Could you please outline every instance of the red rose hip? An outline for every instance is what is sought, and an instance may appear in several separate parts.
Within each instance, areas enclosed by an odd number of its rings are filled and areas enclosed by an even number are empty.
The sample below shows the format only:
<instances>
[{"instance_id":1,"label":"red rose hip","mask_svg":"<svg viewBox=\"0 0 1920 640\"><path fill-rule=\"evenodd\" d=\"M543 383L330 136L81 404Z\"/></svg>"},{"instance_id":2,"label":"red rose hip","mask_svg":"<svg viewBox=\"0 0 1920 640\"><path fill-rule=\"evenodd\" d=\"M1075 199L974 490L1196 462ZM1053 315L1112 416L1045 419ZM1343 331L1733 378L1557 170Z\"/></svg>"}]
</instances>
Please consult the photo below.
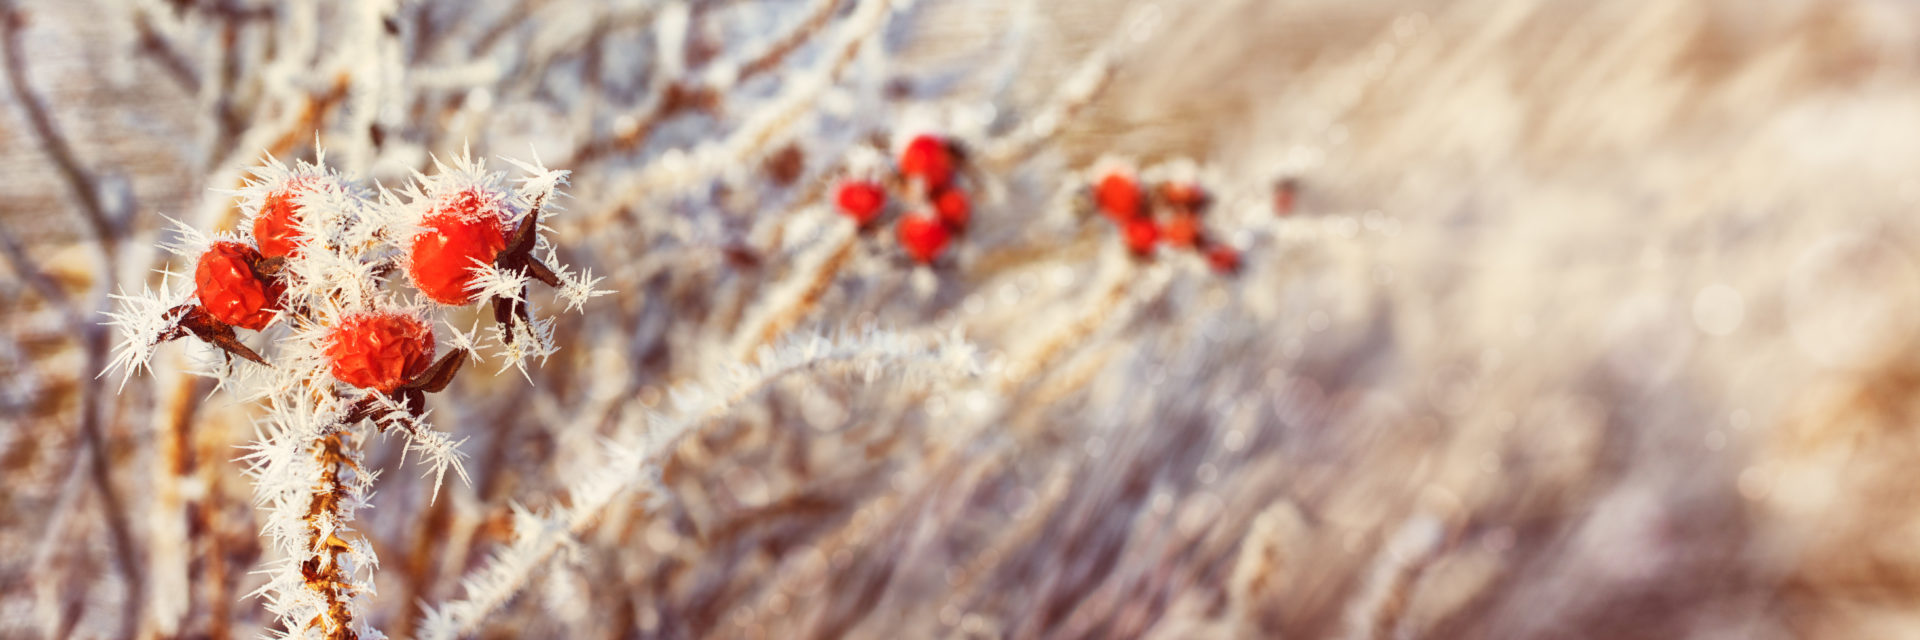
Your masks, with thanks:
<instances>
[{"instance_id":1,"label":"red rose hip","mask_svg":"<svg viewBox=\"0 0 1920 640\"><path fill-rule=\"evenodd\" d=\"M940 220L951 230L957 232L964 231L970 219L970 201L968 197L962 190L952 187L948 187L935 192L932 198L934 208Z\"/></svg>"},{"instance_id":2,"label":"red rose hip","mask_svg":"<svg viewBox=\"0 0 1920 640\"><path fill-rule=\"evenodd\" d=\"M1160 240L1160 229L1152 220L1144 218L1137 218L1126 223L1123 229L1124 239L1129 249L1136 254L1144 256L1152 253L1155 245Z\"/></svg>"},{"instance_id":3,"label":"red rose hip","mask_svg":"<svg viewBox=\"0 0 1920 640\"><path fill-rule=\"evenodd\" d=\"M902 217L897 227L898 241L911 257L923 264L930 264L944 251L951 238L951 232L935 215L920 213Z\"/></svg>"},{"instance_id":4,"label":"red rose hip","mask_svg":"<svg viewBox=\"0 0 1920 640\"><path fill-rule=\"evenodd\" d=\"M262 280L253 266L262 259L261 254L251 247L238 242L222 241L215 243L198 259L194 274L197 296L203 309L213 318L221 323L257 331L264 328L280 308L284 286L277 282Z\"/></svg>"},{"instance_id":5,"label":"red rose hip","mask_svg":"<svg viewBox=\"0 0 1920 640\"><path fill-rule=\"evenodd\" d=\"M1140 190L1133 177L1120 173L1109 173L1099 182L1095 190L1095 201L1099 208L1109 217L1117 222L1124 223L1141 217L1144 212Z\"/></svg>"},{"instance_id":6,"label":"red rose hip","mask_svg":"<svg viewBox=\"0 0 1920 640\"><path fill-rule=\"evenodd\" d=\"M419 318L407 314L387 312L350 316L329 331L324 340L323 351L332 375L338 380L356 387L389 393L430 367L434 348L432 328Z\"/></svg>"},{"instance_id":7,"label":"red rose hip","mask_svg":"<svg viewBox=\"0 0 1920 640\"><path fill-rule=\"evenodd\" d=\"M1176 181L1169 181L1161 184L1159 189L1161 197L1168 205L1178 210L1191 213L1199 213L1209 202L1209 195L1197 184L1192 182Z\"/></svg>"},{"instance_id":8,"label":"red rose hip","mask_svg":"<svg viewBox=\"0 0 1920 640\"><path fill-rule=\"evenodd\" d=\"M1232 247L1224 245L1217 245L1207 250L1206 257L1211 267L1218 273L1229 274L1237 272L1240 266L1240 253Z\"/></svg>"},{"instance_id":9,"label":"red rose hip","mask_svg":"<svg viewBox=\"0 0 1920 640\"><path fill-rule=\"evenodd\" d=\"M282 188L267 195L253 224L252 233L261 254L267 259L294 256L305 239L300 236L299 225L301 217L298 196L311 186L311 178L295 178L288 181Z\"/></svg>"},{"instance_id":10,"label":"red rose hip","mask_svg":"<svg viewBox=\"0 0 1920 640\"><path fill-rule=\"evenodd\" d=\"M839 211L863 226L869 224L878 217L886 203L886 194L881 185L868 181L855 181L851 180L840 183L835 198Z\"/></svg>"},{"instance_id":11,"label":"red rose hip","mask_svg":"<svg viewBox=\"0 0 1920 640\"><path fill-rule=\"evenodd\" d=\"M456 195L424 218L421 223L422 231L413 238L409 253L407 272L415 287L433 301L449 306L463 306L471 301L471 288L475 275L472 270L481 264L492 264L506 244L506 230L497 200L491 201L475 191L470 190Z\"/></svg>"},{"instance_id":12,"label":"red rose hip","mask_svg":"<svg viewBox=\"0 0 1920 640\"><path fill-rule=\"evenodd\" d=\"M1201 237L1201 225L1198 215L1190 212L1182 212L1173 214L1161 230L1161 234L1169 245L1184 248L1191 248L1197 246Z\"/></svg>"},{"instance_id":13,"label":"red rose hip","mask_svg":"<svg viewBox=\"0 0 1920 640\"><path fill-rule=\"evenodd\" d=\"M899 170L901 174L912 177L920 177L930 189L938 189L948 186L953 176L955 163L953 153L947 142L936 136L923 134L913 138L902 152L899 162Z\"/></svg>"}]
</instances>

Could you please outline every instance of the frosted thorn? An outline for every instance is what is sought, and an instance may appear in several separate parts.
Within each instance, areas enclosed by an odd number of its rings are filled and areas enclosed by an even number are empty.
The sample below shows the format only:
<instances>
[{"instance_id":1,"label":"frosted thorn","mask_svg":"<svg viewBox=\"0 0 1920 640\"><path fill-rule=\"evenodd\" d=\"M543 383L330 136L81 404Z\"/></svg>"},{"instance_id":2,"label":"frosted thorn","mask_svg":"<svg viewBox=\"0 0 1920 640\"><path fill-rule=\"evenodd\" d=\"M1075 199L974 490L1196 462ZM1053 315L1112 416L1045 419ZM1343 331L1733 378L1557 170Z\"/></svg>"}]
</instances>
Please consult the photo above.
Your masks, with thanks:
<instances>
[{"instance_id":1,"label":"frosted thorn","mask_svg":"<svg viewBox=\"0 0 1920 640\"><path fill-rule=\"evenodd\" d=\"M215 320L197 305L185 305L175 308L173 312L178 312L185 308L184 314L174 328L160 334L159 342L164 342L184 337L189 334L232 355L240 357L264 366L269 366L267 360L239 341L233 327Z\"/></svg>"}]
</instances>

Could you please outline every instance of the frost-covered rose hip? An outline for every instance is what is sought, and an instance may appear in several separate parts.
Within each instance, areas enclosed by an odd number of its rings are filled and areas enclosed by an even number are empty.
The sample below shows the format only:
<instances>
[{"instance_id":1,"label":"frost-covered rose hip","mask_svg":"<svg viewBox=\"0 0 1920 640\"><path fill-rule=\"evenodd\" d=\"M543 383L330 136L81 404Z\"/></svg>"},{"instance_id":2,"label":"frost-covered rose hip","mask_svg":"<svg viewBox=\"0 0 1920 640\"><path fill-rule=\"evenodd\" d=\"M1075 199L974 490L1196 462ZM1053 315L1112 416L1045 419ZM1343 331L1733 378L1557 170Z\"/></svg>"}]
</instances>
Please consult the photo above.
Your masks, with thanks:
<instances>
[{"instance_id":1,"label":"frost-covered rose hip","mask_svg":"<svg viewBox=\"0 0 1920 640\"><path fill-rule=\"evenodd\" d=\"M407 272L415 287L432 300L444 305L461 306L470 302L473 294L469 289L476 275L471 270L482 264L492 264L507 242L507 232L503 218L503 204L498 197L476 190L466 190L458 193L434 208L421 222L422 231L413 237L408 255Z\"/></svg>"},{"instance_id":2,"label":"frost-covered rose hip","mask_svg":"<svg viewBox=\"0 0 1920 640\"><path fill-rule=\"evenodd\" d=\"M432 362L434 339L431 327L415 316L403 313L383 312L350 316L331 329L325 337L324 354L334 378L355 387L390 392L426 370Z\"/></svg>"},{"instance_id":3,"label":"frost-covered rose hip","mask_svg":"<svg viewBox=\"0 0 1920 640\"><path fill-rule=\"evenodd\" d=\"M262 258L260 252L240 242L222 241L213 244L198 259L194 274L197 295L201 307L214 319L224 324L255 330L263 329L281 307L281 299L284 288L280 283L263 279L254 268Z\"/></svg>"},{"instance_id":4,"label":"frost-covered rose hip","mask_svg":"<svg viewBox=\"0 0 1920 640\"><path fill-rule=\"evenodd\" d=\"M1207 259L1211 267L1217 272L1224 274L1230 274L1238 271L1240 264L1240 253L1235 249L1226 245L1216 245L1206 251Z\"/></svg>"},{"instance_id":5,"label":"frost-covered rose hip","mask_svg":"<svg viewBox=\"0 0 1920 640\"><path fill-rule=\"evenodd\" d=\"M931 198L934 209L942 223L955 232L965 231L970 219L970 199L960 188L948 187L936 191Z\"/></svg>"},{"instance_id":6,"label":"frost-covered rose hip","mask_svg":"<svg viewBox=\"0 0 1920 640\"><path fill-rule=\"evenodd\" d=\"M881 185L870 181L848 180L838 186L835 198L836 204L841 213L863 226L868 224L878 217L886 203L886 194Z\"/></svg>"},{"instance_id":7,"label":"frost-covered rose hip","mask_svg":"<svg viewBox=\"0 0 1920 640\"><path fill-rule=\"evenodd\" d=\"M1141 217L1144 213L1142 194L1137 183L1131 176L1116 172L1105 175L1095 188L1095 203L1108 217L1123 224Z\"/></svg>"},{"instance_id":8,"label":"frost-covered rose hip","mask_svg":"<svg viewBox=\"0 0 1920 640\"><path fill-rule=\"evenodd\" d=\"M923 134L913 138L902 152L898 167L901 174L922 179L929 189L939 189L950 185L955 169L955 157L949 143L937 136Z\"/></svg>"},{"instance_id":9,"label":"frost-covered rose hip","mask_svg":"<svg viewBox=\"0 0 1920 640\"><path fill-rule=\"evenodd\" d=\"M897 236L899 242L909 255L922 264L928 264L934 261L945 249L951 238L951 232L941 220L933 214L918 213L901 217L897 227Z\"/></svg>"},{"instance_id":10,"label":"frost-covered rose hip","mask_svg":"<svg viewBox=\"0 0 1920 640\"><path fill-rule=\"evenodd\" d=\"M1168 181L1161 184L1159 188L1161 198L1170 206L1183 212L1198 213L1209 203L1209 196L1197 183L1184 181Z\"/></svg>"},{"instance_id":11,"label":"frost-covered rose hip","mask_svg":"<svg viewBox=\"0 0 1920 640\"><path fill-rule=\"evenodd\" d=\"M313 179L309 177L297 177L289 180L281 189L268 193L253 224L252 233L261 254L267 259L287 257L296 253L300 244L305 243L299 232L300 212L299 195L312 188Z\"/></svg>"},{"instance_id":12,"label":"frost-covered rose hip","mask_svg":"<svg viewBox=\"0 0 1920 640\"><path fill-rule=\"evenodd\" d=\"M1169 245L1184 248L1191 248L1197 246L1201 238L1201 226L1199 216L1193 213L1182 211L1172 215L1161 229L1161 234Z\"/></svg>"},{"instance_id":13,"label":"frost-covered rose hip","mask_svg":"<svg viewBox=\"0 0 1920 640\"><path fill-rule=\"evenodd\" d=\"M1150 219L1142 217L1131 220L1125 223L1122 230L1124 240L1131 251L1142 256L1151 254L1155 245L1160 240L1160 228Z\"/></svg>"}]
</instances>

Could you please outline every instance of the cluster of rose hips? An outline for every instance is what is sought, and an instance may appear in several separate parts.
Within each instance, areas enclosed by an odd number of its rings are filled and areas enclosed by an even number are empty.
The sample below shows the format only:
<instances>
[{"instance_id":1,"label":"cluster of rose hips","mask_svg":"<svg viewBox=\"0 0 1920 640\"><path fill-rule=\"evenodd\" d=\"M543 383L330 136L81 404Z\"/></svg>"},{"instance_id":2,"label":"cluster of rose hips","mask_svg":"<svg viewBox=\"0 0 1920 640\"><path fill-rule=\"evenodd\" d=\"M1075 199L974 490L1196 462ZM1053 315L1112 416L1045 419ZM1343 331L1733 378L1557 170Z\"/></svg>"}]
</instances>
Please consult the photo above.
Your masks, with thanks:
<instances>
[{"instance_id":1,"label":"cluster of rose hips","mask_svg":"<svg viewBox=\"0 0 1920 640\"><path fill-rule=\"evenodd\" d=\"M480 301L478 281L489 269L521 284L518 292L489 291L503 342L510 343L518 326L530 322L525 283L534 280L561 288L562 278L534 255L544 195L528 203L496 180L476 179L412 190L414 202L404 208L394 201L375 203L359 188L314 166L304 165L297 171L269 170L254 188L262 191L246 235L228 234L207 244L193 268L194 301L170 310L167 317L177 319L156 337L155 343L193 336L238 357L267 366L267 360L238 340L236 329L262 331L284 316L313 319L314 291L332 291L316 280L364 275L370 288L397 269L424 298L443 306L462 307ZM436 361L433 326L419 313L381 304L335 304L315 348L333 380L399 400L417 417L424 409L424 394L444 390L469 354L456 348ZM375 405L371 395L350 410L349 422L373 416ZM374 211L406 211L375 222ZM341 272L336 265L343 261L356 266ZM288 294L295 288L309 293L307 297Z\"/></svg>"},{"instance_id":2,"label":"cluster of rose hips","mask_svg":"<svg viewBox=\"0 0 1920 640\"><path fill-rule=\"evenodd\" d=\"M1170 179L1158 181L1150 191L1143 188L1139 179L1131 172L1117 169L1107 172L1092 188L1092 204L1106 217L1118 226L1123 240L1134 255L1141 258L1151 258L1160 244L1194 251L1204 256L1214 271L1232 274L1239 269L1240 257L1238 250L1207 235L1201 221L1202 215L1211 203L1211 197L1196 180ZM1163 210L1165 216L1155 216Z\"/></svg>"},{"instance_id":3,"label":"cluster of rose hips","mask_svg":"<svg viewBox=\"0 0 1920 640\"><path fill-rule=\"evenodd\" d=\"M970 220L971 200L959 183L960 171L967 159L957 143L935 135L923 134L912 138L902 150L892 172L883 178L874 176L846 178L837 187L834 200L838 211L863 228L871 228L889 207L889 191L905 194L900 199L911 211L900 216L896 224L896 239L907 255L921 264L930 264L944 253L954 236L964 233Z\"/></svg>"}]
</instances>

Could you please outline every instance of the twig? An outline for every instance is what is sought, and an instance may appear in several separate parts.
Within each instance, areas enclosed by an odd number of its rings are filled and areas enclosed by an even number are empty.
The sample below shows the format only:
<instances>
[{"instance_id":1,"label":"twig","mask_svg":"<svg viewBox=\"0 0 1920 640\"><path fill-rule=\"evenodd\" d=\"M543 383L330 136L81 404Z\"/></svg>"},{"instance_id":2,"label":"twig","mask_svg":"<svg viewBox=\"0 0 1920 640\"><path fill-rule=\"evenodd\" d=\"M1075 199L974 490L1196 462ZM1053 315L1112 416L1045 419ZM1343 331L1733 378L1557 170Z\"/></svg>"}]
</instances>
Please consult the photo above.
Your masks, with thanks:
<instances>
[{"instance_id":1,"label":"twig","mask_svg":"<svg viewBox=\"0 0 1920 640\"><path fill-rule=\"evenodd\" d=\"M768 295L772 302L759 312L756 321L749 323L750 329L737 335L736 357L752 363L755 351L773 343L797 325L814 309L833 283L841 270L851 260L860 235L851 225L845 225L842 235L833 245L828 254L810 269L789 282L786 288L790 290Z\"/></svg>"},{"instance_id":2,"label":"twig","mask_svg":"<svg viewBox=\"0 0 1920 640\"><path fill-rule=\"evenodd\" d=\"M37 576L34 582L40 603L37 607L42 613L63 608L53 604L59 594L62 578L56 579L49 572L56 549L66 545L69 523L79 498L82 481L87 475L88 465L72 465L61 484L51 508L44 512L45 530L35 550L29 575ZM73 615L55 615L41 622L46 626L47 637L65 637L71 633L71 628L77 617L77 613ZM67 590L70 598L76 597L70 592L76 590ZM86 443L82 442L76 446L85 447Z\"/></svg>"},{"instance_id":3,"label":"twig","mask_svg":"<svg viewBox=\"0 0 1920 640\"><path fill-rule=\"evenodd\" d=\"M573 158L560 164L577 166L614 153L631 150L644 143L660 123L680 113L691 110L711 110L716 109L726 87L716 86L703 75L687 72L683 77L666 81L654 92L657 97L614 136L590 141L577 152ZM737 75L727 81L734 86L775 69L794 51L803 45L829 22L844 0L817 0L815 9L809 16L778 38L761 53L744 57L744 62L738 63Z\"/></svg>"},{"instance_id":4,"label":"twig","mask_svg":"<svg viewBox=\"0 0 1920 640\"><path fill-rule=\"evenodd\" d=\"M888 0L865 0L843 21L829 52L820 64L799 77L789 79L781 93L744 118L740 126L723 139L706 143L686 152L649 164L636 175L621 181L619 191L606 201L600 211L587 217L587 223L604 223L635 202L664 194L681 193L693 186L707 184L708 180L730 168L750 162L791 126L824 93L838 81L862 47L871 41L887 23L893 8Z\"/></svg>"},{"instance_id":5,"label":"twig","mask_svg":"<svg viewBox=\"0 0 1920 640\"><path fill-rule=\"evenodd\" d=\"M124 505L112 483L106 438L100 415L104 381L95 375L81 375L80 430L83 437L92 483L100 495L110 537L116 552L114 561L128 582L128 596L125 601L121 637L133 637L138 626L141 608L145 602L146 579L131 534ZM88 324L82 330L86 356L83 374L101 370L108 352L108 336L105 328L97 324Z\"/></svg>"},{"instance_id":6,"label":"twig","mask_svg":"<svg viewBox=\"0 0 1920 640\"><path fill-rule=\"evenodd\" d=\"M19 278L37 291L44 299L57 308L61 309L70 324L77 324L78 317L71 297L54 279L38 266L18 243L15 237L4 227L0 227L0 252L4 253L9 265Z\"/></svg>"},{"instance_id":7,"label":"twig","mask_svg":"<svg viewBox=\"0 0 1920 640\"><path fill-rule=\"evenodd\" d=\"M160 27L155 24L156 19L145 5L136 11L135 26L139 33L139 46L141 51L147 54L188 93L195 94L199 93L201 86L200 78L193 65L172 41L162 33Z\"/></svg>"},{"instance_id":8,"label":"twig","mask_svg":"<svg viewBox=\"0 0 1920 640\"><path fill-rule=\"evenodd\" d=\"M1002 394L1011 394L1057 363L1068 350L1086 343L1088 337L1104 327L1110 327L1126 321L1142 302L1158 295L1171 282L1171 274L1162 268L1134 269L1129 267L1116 269L1109 273L1108 280L1086 310L1042 334L1028 348L1012 350L1004 370L996 381L997 391Z\"/></svg>"}]
</instances>

